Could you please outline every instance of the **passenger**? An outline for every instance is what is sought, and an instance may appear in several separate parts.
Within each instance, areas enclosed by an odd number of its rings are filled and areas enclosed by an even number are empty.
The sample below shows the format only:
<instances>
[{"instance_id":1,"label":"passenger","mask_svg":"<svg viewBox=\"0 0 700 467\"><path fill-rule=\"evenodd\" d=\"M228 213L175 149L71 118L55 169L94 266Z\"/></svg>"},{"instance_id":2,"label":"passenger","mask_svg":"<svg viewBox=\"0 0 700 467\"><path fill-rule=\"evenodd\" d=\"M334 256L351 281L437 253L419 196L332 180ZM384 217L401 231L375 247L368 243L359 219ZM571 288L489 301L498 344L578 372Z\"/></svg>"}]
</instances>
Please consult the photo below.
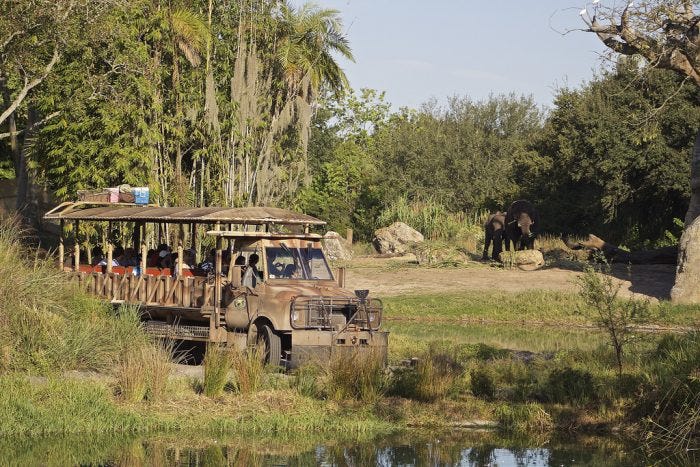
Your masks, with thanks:
<instances>
[{"instance_id":1,"label":"passenger","mask_svg":"<svg viewBox=\"0 0 700 467\"><path fill-rule=\"evenodd\" d=\"M292 278L296 272L297 268L295 264L289 264L284 267L282 274L283 279L284 278Z\"/></svg>"},{"instance_id":2,"label":"passenger","mask_svg":"<svg viewBox=\"0 0 700 467\"><path fill-rule=\"evenodd\" d=\"M227 275L230 267L231 256L231 252L227 249L222 252L222 274Z\"/></svg>"},{"instance_id":3,"label":"passenger","mask_svg":"<svg viewBox=\"0 0 700 467\"><path fill-rule=\"evenodd\" d=\"M172 268L174 259L170 252L167 250L161 250L158 255L159 257L158 263L158 267L165 269L166 268Z\"/></svg>"},{"instance_id":4,"label":"passenger","mask_svg":"<svg viewBox=\"0 0 700 467\"><path fill-rule=\"evenodd\" d=\"M259 257L256 253L252 253L249 258L248 265L242 279L242 285L252 288L256 287L257 283L260 279L260 274L257 268L257 265L259 261Z\"/></svg>"},{"instance_id":5,"label":"passenger","mask_svg":"<svg viewBox=\"0 0 700 467\"><path fill-rule=\"evenodd\" d=\"M125 266L126 260L125 249L120 246L119 246L114 249L113 256L113 260L115 260L116 261L118 266Z\"/></svg>"},{"instance_id":6,"label":"passenger","mask_svg":"<svg viewBox=\"0 0 700 467\"><path fill-rule=\"evenodd\" d=\"M182 267L183 271L195 269L192 265L194 261L194 251L187 249L189 250L184 250L183 255L183 265ZM174 260L175 267L174 272L175 275L178 275L179 268L179 262ZM178 255L172 255L176 258Z\"/></svg>"},{"instance_id":7,"label":"passenger","mask_svg":"<svg viewBox=\"0 0 700 467\"><path fill-rule=\"evenodd\" d=\"M158 262L159 258L157 250L153 249L149 249L147 255L147 267L149 267L153 268L158 267Z\"/></svg>"},{"instance_id":8,"label":"passenger","mask_svg":"<svg viewBox=\"0 0 700 467\"><path fill-rule=\"evenodd\" d=\"M120 266L119 259L119 255L123 255L123 249L120 247L118 247L113 250L112 259L112 266ZM96 265L100 266L106 266L107 264L107 258L103 257L101 261Z\"/></svg>"},{"instance_id":9,"label":"passenger","mask_svg":"<svg viewBox=\"0 0 700 467\"><path fill-rule=\"evenodd\" d=\"M206 259L199 265L199 269L206 273L213 273L215 269L215 257L216 251L215 249L211 249Z\"/></svg>"},{"instance_id":10,"label":"passenger","mask_svg":"<svg viewBox=\"0 0 700 467\"><path fill-rule=\"evenodd\" d=\"M124 251L124 258L123 263L120 262L122 266L134 267L139 265L138 258L137 260L136 250L132 248L126 248Z\"/></svg>"},{"instance_id":11,"label":"passenger","mask_svg":"<svg viewBox=\"0 0 700 467\"><path fill-rule=\"evenodd\" d=\"M97 265L104 260L104 254L102 248L99 246L94 246L91 253L92 255L92 265L95 266Z\"/></svg>"}]
</instances>

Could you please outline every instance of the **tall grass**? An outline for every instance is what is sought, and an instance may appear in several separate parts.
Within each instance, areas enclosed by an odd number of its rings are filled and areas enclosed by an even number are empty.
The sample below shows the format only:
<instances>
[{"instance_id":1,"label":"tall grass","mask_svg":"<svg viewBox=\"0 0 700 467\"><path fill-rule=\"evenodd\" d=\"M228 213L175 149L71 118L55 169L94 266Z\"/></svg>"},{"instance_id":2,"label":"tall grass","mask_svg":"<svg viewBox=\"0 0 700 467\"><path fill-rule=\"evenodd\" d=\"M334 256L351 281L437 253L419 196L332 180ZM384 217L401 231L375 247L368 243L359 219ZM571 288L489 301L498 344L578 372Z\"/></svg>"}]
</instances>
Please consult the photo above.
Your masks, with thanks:
<instances>
[{"instance_id":1,"label":"tall grass","mask_svg":"<svg viewBox=\"0 0 700 467\"><path fill-rule=\"evenodd\" d=\"M165 397L168 381L171 374L174 350L172 345L165 346L146 344L129 350L124 355L115 370L118 391L123 399L129 402L139 402L144 399L151 401L161 400Z\"/></svg>"},{"instance_id":2,"label":"tall grass","mask_svg":"<svg viewBox=\"0 0 700 467\"><path fill-rule=\"evenodd\" d=\"M203 392L207 397L217 397L223 394L224 389L229 379L229 374L233 366L233 356L230 350L215 344L210 344L207 347L205 356L203 362L204 369Z\"/></svg>"},{"instance_id":3,"label":"tall grass","mask_svg":"<svg viewBox=\"0 0 700 467\"><path fill-rule=\"evenodd\" d=\"M353 399L373 403L381 398L387 387L387 378L381 356L372 352L341 352L334 353L326 370L325 381L325 392L330 399L335 400Z\"/></svg>"},{"instance_id":4,"label":"tall grass","mask_svg":"<svg viewBox=\"0 0 700 467\"><path fill-rule=\"evenodd\" d=\"M68 370L105 370L112 366L126 348L146 342L146 337L139 327L137 314L132 310L126 310L115 317L109 306L89 296L67 281L62 272L58 271L51 256L43 258L37 250L28 248L23 242L26 233L15 219L1 219L0 224L0 351L0 364L4 370L29 372L42 374Z\"/></svg>"},{"instance_id":5,"label":"tall grass","mask_svg":"<svg viewBox=\"0 0 700 467\"><path fill-rule=\"evenodd\" d=\"M478 242L483 242L483 224L488 213L484 212L468 213L460 212L451 212L442 204L433 200L414 202L409 202L406 197L400 197L380 214L378 221L381 225L385 226L398 221L405 223L422 233L428 240L460 240L471 244L470 251L475 251L478 247Z\"/></svg>"},{"instance_id":6,"label":"tall grass","mask_svg":"<svg viewBox=\"0 0 700 467\"><path fill-rule=\"evenodd\" d=\"M232 350L233 387L238 392L244 394L255 392L260 388L265 371L264 354L264 350L258 346L256 346L244 352L236 350Z\"/></svg>"}]
</instances>

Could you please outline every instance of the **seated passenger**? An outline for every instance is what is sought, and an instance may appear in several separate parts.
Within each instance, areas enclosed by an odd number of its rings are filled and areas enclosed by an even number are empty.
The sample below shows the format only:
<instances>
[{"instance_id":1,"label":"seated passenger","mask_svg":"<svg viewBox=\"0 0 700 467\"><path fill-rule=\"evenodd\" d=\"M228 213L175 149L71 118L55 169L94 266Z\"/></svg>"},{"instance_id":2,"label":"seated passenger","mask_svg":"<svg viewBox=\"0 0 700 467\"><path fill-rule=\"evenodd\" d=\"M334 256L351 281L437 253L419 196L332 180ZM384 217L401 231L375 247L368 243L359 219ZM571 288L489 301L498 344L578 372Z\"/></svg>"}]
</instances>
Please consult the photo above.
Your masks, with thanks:
<instances>
[{"instance_id":1,"label":"seated passenger","mask_svg":"<svg viewBox=\"0 0 700 467\"><path fill-rule=\"evenodd\" d=\"M282 278L293 278L293 277L296 272L297 268L295 264L289 264L285 266L283 271L281 275Z\"/></svg>"},{"instance_id":2,"label":"seated passenger","mask_svg":"<svg viewBox=\"0 0 700 467\"><path fill-rule=\"evenodd\" d=\"M124 258L122 263L121 261L121 266L129 266L133 267L138 266L138 262L136 252L136 250L132 248L126 248L124 251Z\"/></svg>"},{"instance_id":3,"label":"seated passenger","mask_svg":"<svg viewBox=\"0 0 700 467\"><path fill-rule=\"evenodd\" d=\"M215 249L211 249L207 257L203 262L199 264L199 269L206 273L213 273L215 269L215 257L216 251Z\"/></svg>"},{"instance_id":4,"label":"seated passenger","mask_svg":"<svg viewBox=\"0 0 700 467\"><path fill-rule=\"evenodd\" d=\"M111 266L120 266L119 257L122 256L123 258L123 248L121 247L116 247L113 251L112 258L112 262ZM107 258L103 256L102 260L97 263L98 266L106 266L107 264Z\"/></svg>"},{"instance_id":5,"label":"seated passenger","mask_svg":"<svg viewBox=\"0 0 700 467\"><path fill-rule=\"evenodd\" d=\"M261 277L257 267L259 261L259 257L256 253L252 253L249 258L248 265L243 275L242 281L242 285L252 288L255 288L257 284Z\"/></svg>"},{"instance_id":6,"label":"seated passenger","mask_svg":"<svg viewBox=\"0 0 700 467\"><path fill-rule=\"evenodd\" d=\"M104 259L104 254L102 248L99 246L94 246L91 253L92 255L92 266L95 266L100 264Z\"/></svg>"},{"instance_id":7,"label":"seated passenger","mask_svg":"<svg viewBox=\"0 0 700 467\"><path fill-rule=\"evenodd\" d=\"M158 259L159 261L158 252L154 249L149 249L147 253L147 267L149 267L153 268L158 267Z\"/></svg>"}]
</instances>

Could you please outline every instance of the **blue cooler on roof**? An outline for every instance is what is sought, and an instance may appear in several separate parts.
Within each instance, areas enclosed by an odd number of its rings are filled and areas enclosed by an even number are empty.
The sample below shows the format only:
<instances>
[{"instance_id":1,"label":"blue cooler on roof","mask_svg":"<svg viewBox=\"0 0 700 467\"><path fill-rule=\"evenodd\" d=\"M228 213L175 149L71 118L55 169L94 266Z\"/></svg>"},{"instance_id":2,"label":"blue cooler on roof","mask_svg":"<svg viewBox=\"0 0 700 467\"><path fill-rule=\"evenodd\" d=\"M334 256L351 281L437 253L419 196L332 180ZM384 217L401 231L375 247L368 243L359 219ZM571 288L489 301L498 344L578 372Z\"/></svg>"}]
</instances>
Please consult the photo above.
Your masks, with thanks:
<instances>
[{"instance_id":1,"label":"blue cooler on roof","mask_svg":"<svg viewBox=\"0 0 700 467\"><path fill-rule=\"evenodd\" d=\"M134 199L135 204L149 204L150 192L149 187L134 187L133 189Z\"/></svg>"}]
</instances>

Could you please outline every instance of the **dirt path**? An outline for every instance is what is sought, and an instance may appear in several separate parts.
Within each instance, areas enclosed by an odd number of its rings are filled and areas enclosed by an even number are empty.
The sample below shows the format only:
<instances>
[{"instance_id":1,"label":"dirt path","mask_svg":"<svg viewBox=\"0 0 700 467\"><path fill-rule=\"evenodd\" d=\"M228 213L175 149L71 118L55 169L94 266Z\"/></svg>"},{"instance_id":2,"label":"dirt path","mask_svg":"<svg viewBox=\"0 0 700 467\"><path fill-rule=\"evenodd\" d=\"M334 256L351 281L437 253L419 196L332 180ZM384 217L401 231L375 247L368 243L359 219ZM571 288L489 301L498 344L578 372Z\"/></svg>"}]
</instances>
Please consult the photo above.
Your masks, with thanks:
<instances>
[{"instance_id":1,"label":"dirt path","mask_svg":"<svg viewBox=\"0 0 700 467\"><path fill-rule=\"evenodd\" d=\"M500 290L514 292L536 289L559 291L577 291L576 278L582 273L577 270L557 268L544 268L534 271L509 270L476 262L464 268L436 268L418 267L411 263L412 257L402 258L358 258L349 264L346 279L348 288L361 289L369 289L378 296L394 296L404 294L419 294L460 292L466 290ZM674 281L675 267L670 265L645 265L633 266L630 272L625 265L614 265L612 275L622 284L621 295L628 296L643 296L655 299L667 299Z\"/></svg>"}]
</instances>

